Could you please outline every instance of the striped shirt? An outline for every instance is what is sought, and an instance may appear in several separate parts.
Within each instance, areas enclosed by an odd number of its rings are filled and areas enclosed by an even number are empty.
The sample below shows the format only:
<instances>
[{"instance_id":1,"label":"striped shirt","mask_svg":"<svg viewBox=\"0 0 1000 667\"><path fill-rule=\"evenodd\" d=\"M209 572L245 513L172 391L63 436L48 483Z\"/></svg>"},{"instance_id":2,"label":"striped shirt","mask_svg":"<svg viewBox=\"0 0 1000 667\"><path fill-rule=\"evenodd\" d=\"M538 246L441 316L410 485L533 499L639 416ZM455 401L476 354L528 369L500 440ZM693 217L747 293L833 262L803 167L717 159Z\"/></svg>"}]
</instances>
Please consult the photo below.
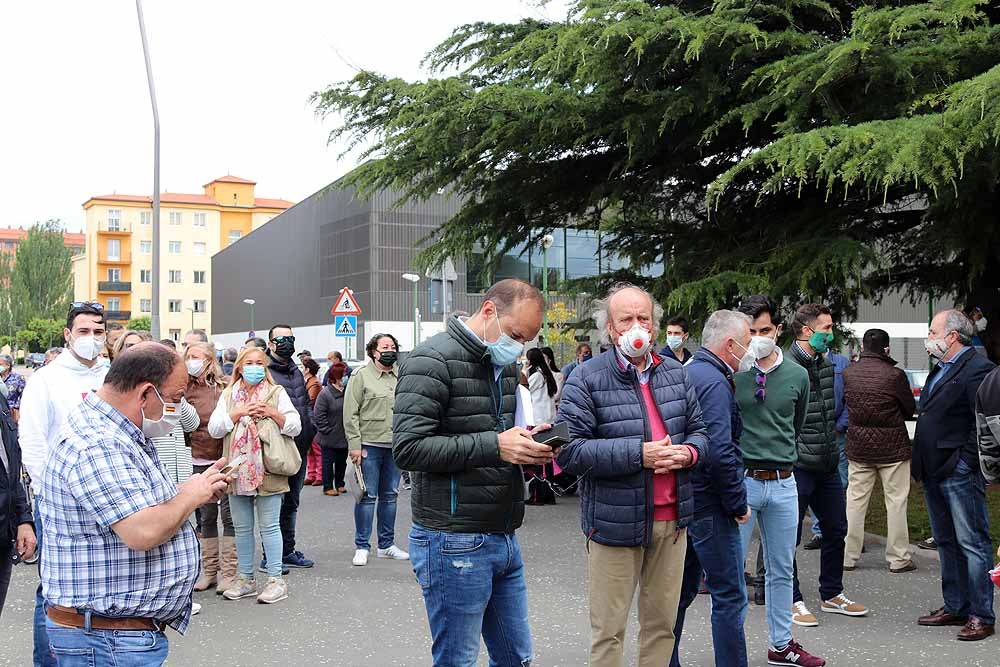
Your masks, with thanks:
<instances>
[{"instance_id":1,"label":"striped shirt","mask_svg":"<svg viewBox=\"0 0 1000 667\"><path fill-rule=\"evenodd\" d=\"M69 414L61 432L61 441L52 451L42 480L43 498L40 508L44 526L41 576L44 596L49 604L89 610L108 617L147 617L162 621L183 634L190 619L193 586L199 574L200 554L195 532L186 521L176 534L163 544L143 552L131 550L110 526L142 510L170 501L178 492L159 460L155 449L135 424L92 392Z\"/></svg>"}]
</instances>

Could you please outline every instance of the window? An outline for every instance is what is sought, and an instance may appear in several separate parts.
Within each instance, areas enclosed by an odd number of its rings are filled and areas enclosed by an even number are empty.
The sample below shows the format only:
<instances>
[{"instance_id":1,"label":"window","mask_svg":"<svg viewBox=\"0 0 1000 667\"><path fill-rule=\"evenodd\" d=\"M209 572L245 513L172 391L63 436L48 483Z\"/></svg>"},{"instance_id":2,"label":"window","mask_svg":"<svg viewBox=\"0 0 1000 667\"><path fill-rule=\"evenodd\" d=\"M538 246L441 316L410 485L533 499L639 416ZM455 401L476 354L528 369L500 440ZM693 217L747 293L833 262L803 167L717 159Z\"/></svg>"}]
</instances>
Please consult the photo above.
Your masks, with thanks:
<instances>
[{"instance_id":1,"label":"window","mask_svg":"<svg viewBox=\"0 0 1000 667\"><path fill-rule=\"evenodd\" d=\"M242 232L239 230L230 230L228 234L228 243L230 244L234 243L239 240L242 236Z\"/></svg>"},{"instance_id":2,"label":"window","mask_svg":"<svg viewBox=\"0 0 1000 667\"><path fill-rule=\"evenodd\" d=\"M118 239L109 239L107 242L107 259L111 261L121 261L121 241Z\"/></svg>"},{"instance_id":3,"label":"window","mask_svg":"<svg viewBox=\"0 0 1000 667\"><path fill-rule=\"evenodd\" d=\"M203 313L207 312L207 304L206 300L194 300L193 304L194 306L194 312L199 313Z\"/></svg>"},{"instance_id":4,"label":"window","mask_svg":"<svg viewBox=\"0 0 1000 667\"><path fill-rule=\"evenodd\" d=\"M202 270L203 271L193 271L194 276L193 279L194 284L206 284L206 272Z\"/></svg>"},{"instance_id":5,"label":"window","mask_svg":"<svg viewBox=\"0 0 1000 667\"><path fill-rule=\"evenodd\" d=\"M120 298L116 297L109 297L107 300L107 311L120 311L121 307L121 302Z\"/></svg>"},{"instance_id":6,"label":"window","mask_svg":"<svg viewBox=\"0 0 1000 667\"><path fill-rule=\"evenodd\" d=\"M178 211L171 211L169 214L169 224L175 226L181 225L182 221L182 213Z\"/></svg>"},{"instance_id":7,"label":"window","mask_svg":"<svg viewBox=\"0 0 1000 667\"><path fill-rule=\"evenodd\" d=\"M108 231L121 231L121 209L108 209L107 214L107 223Z\"/></svg>"},{"instance_id":8,"label":"window","mask_svg":"<svg viewBox=\"0 0 1000 667\"><path fill-rule=\"evenodd\" d=\"M181 242L177 241L169 241L168 244L168 254L181 254Z\"/></svg>"},{"instance_id":9,"label":"window","mask_svg":"<svg viewBox=\"0 0 1000 667\"><path fill-rule=\"evenodd\" d=\"M598 249L599 241L597 231L567 229L566 234L566 279L575 279L598 276L599 272Z\"/></svg>"},{"instance_id":10,"label":"window","mask_svg":"<svg viewBox=\"0 0 1000 667\"><path fill-rule=\"evenodd\" d=\"M152 211L140 211L140 225L150 225L152 217Z\"/></svg>"},{"instance_id":11,"label":"window","mask_svg":"<svg viewBox=\"0 0 1000 667\"><path fill-rule=\"evenodd\" d=\"M454 281L447 281L447 301L446 310L442 312L442 280L438 279L434 279L430 281L430 301L432 314L443 314L443 312L451 312L454 301Z\"/></svg>"},{"instance_id":12,"label":"window","mask_svg":"<svg viewBox=\"0 0 1000 667\"><path fill-rule=\"evenodd\" d=\"M140 299L140 312L145 313L151 313L151 299L147 299L143 298L144 299Z\"/></svg>"},{"instance_id":13,"label":"window","mask_svg":"<svg viewBox=\"0 0 1000 667\"><path fill-rule=\"evenodd\" d=\"M529 281L529 254L527 245L522 243L510 250L501 257L493 277L495 281L510 278L516 278L525 281Z\"/></svg>"},{"instance_id":14,"label":"window","mask_svg":"<svg viewBox=\"0 0 1000 667\"><path fill-rule=\"evenodd\" d=\"M551 291L557 289L564 273L565 265L565 229L556 229L550 233L553 238L553 244L547 251L543 250L541 243L533 245L531 255L531 265L532 283L540 290L543 286L543 275L547 263L548 275L546 286Z\"/></svg>"},{"instance_id":15,"label":"window","mask_svg":"<svg viewBox=\"0 0 1000 667\"><path fill-rule=\"evenodd\" d=\"M147 269L140 269L140 283L151 284L151 270Z\"/></svg>"},{"instance_id":16,"label":"window","mask_svg":"<svg viewBox=\"0 0 1000 667\"><path fill-rule=\"evenodd\" d=\"M121 279L121 269L117 268L109 268L108 271L108 276L107 280L110 282L119 282Z\"/></svg>"},{"instance_id":17,"label":"window","mask_svg":"<svg viewBox=\"0 0 1000 667\"><path fill-rule=\"evenodd\" d=\"M180 341L180 329L169 329L169 336L175 343Z\"/></svg>"},{"instance_id":18,"label":"window","mask_svg":"<svg viewBox=\"0 0 1000 667\"><path fill-rule=\"evenodd\" d=\"M152 246L152 241L140 241L140 254L151 254Z\"/></svg>"},{"instance_id":19,"label":"window","mask_svg":"<svg viewBox=\"0 0 1000 667\"><path fill-rule=\"evenodd\" d=\"M193 214L193 223L195 227L206 227L206 214L202 212L197 212Z\"/></svg>"},{"instance_id":20,"label":"window","mask_svg":"<svg viewBox=\"0 0 1000 667\"><path fill-rule=\"evenodd\" d=\"M169 299L168 302L168 312L173 313L181 313L181 300L177 299Z\"/></svg>"},{"instance_id":21,"label":"window","mask_svg":"<svg viewBox=\"0 0 1000 667\"><path fill-rule=\"evenodd\" d=\"M15 242L13 241L4 241L4 248L8 249L12 249L15 248Z\"/></svg>"},{"instance_id":22,"label":"window","mask_svg":"<svg viewBox=\"0 0 1000 667\"><path fill-rule=\"evenodd\" d=\"M207 244L203 242L194 242L193 245L193 251L194 255L205 255L207 252Z\"/></svg>"},{"instance_id":23,"label":"window","mask_svg":"<svg viewBox=\"0 0 1000 667\"><path fill-rule=\"evenodd\" d=\"M477 246L468 257L466 268L466 292L470 294L484 293L490 287L490 277L486 271L485 256L481 248Z\"/></svg>"},{"instance_id":24,"label":"window","mask_svg":"<svg viewBox=\"0 0 1000 667\"><path fill-rule=\"evenodd\" d=\"M170 270L168 279L170 283L178 284L182 282L182 270Z\"/></svg>"}]
</instances>

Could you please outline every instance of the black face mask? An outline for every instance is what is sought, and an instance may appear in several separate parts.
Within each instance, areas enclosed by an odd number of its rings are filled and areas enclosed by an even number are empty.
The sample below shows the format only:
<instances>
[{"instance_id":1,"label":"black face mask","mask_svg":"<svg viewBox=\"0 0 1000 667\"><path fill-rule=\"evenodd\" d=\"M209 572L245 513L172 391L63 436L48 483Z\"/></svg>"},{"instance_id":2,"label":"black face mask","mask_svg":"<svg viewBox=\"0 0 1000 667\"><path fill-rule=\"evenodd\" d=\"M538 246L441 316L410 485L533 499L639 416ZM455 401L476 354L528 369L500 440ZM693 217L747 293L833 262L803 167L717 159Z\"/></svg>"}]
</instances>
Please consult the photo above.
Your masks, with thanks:
<instances>
[{"instance_id":1,"label":"black face mask","mask_svg":"<svg viewBox=\"0 0 1000 667\"><path fill-rule=\"evenodd\" d=\"M384 351L380 353L380 357L379 359L380 363L387 367L390 367L396 363L397 359L397 352L393 351Z\"/></svg>"},{"instance_id":2,"label":"black face mask","mask_svg":"<svg viewBox=\"0 0 1000 667\"><path fill-rule=\"evenodd\" d=\"M283 340L275 342L275 353L279 356L285 359L291 359L295 351L295 346L294 341Z\"/></svg>"}]
</instances>

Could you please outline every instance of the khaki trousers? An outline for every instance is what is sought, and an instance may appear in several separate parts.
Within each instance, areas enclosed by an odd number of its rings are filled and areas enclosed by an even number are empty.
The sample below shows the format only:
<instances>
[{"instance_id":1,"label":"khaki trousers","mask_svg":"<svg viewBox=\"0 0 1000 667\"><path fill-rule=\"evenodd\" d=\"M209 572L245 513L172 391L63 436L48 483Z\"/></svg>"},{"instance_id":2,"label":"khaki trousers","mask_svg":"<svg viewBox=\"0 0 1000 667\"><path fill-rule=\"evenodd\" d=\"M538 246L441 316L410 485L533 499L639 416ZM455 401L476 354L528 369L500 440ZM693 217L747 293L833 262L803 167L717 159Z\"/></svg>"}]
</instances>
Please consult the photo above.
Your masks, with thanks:
<instances>
[{"instance_id":1,"label":"khaki trousers","mask_svg":"<svg viewBox=\"0 0 1000 667\"><path fill-rule=\"evenodd\" d=\"M887 537L885 553L887 561L892 568L902 567L911 557L909 541L907 513L908 495L910 488L910 460L892 464L871 464L849 461L849 476L847 494L847 508L848 530L845 548L844 565L850 567L855 565L861 554L865 528L865 519L876 478L881 479L887 515Z\"/></svg>"},{"instance_id":2,"label":"khaki trousers","mask_svg":"<svg viewBox=\"0 0 1000 667\"><path fill-rule=\"evenodd\" d=\"M588 555L591 639L590 666L595 667L622 667L624 663L623 649L626 625L637 583L639 587L638 619L639 623L639 667L664 667L671 658L675 641L673 630L676 621L687 547L686 529L675 535L676 521L655 521L653 525L653 535L649 547L612 547L590 542Z\"/></svg>"}]
</instances>

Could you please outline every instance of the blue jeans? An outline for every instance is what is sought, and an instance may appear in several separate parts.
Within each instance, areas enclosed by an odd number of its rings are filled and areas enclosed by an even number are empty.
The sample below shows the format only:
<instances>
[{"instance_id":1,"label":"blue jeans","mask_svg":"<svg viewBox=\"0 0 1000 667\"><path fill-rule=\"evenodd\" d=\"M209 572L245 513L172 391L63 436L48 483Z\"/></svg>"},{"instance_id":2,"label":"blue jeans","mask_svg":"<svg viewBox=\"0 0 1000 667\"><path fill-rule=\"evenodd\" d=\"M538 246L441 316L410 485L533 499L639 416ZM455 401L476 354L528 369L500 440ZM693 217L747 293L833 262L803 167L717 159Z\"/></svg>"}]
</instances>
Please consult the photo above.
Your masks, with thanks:
<instances>
[{"instance_id":1,"label":"blue jeans","mask_svg":"<svg viewBox=\"0 0 1000 667\"><path fill-rule=\"evenodd\" d=\"M989 624L996 623L993 608L993 585L987 573L993 567L991 543L985 497L985 482L978 468L974 469L961 460L953 474L943 480L925 479L923 485L933 535L938 545L938 553L941 561L942 589L945 612L961 616L974 616Z\"/></svg>"},{"instance_id":2,"label":"blue jeans","mask_svg":"<svg viewBox=\"0 0 1000 667\"><path fill-rule=\"evenodd\" d=\"M409 548L413 569L423 594L433 642L432 655L434 667L473 667L477 664L481 635L486 645L492 667L528 667L532 659L532 644L528 619L527 589L520 546L514 534L446 533L427 529L415 523L411 526Z\"/></svg>"},{"instance_id":3,"label":"blue jeans","mask_svg":"<svg viewBox=\"0 0 1000 667\"><path fill-rule=\"evenodd\" d=\"M688 527L688 540L683 581L677 619L674 630L675 642L670 667L679 667L679 645L687 609L697 596L703 569L712 602L711 607L712 641L716 665L731 667L747 667L747 654L744 627L748 604L743 568L743 549L739 526L734 519L717 510L705 516L696 517Z\"/></svg>"},{"instance_id":4,"label":"blue jeans","mask_svg":"<svg viewBox=\"0 0 1000 667\"><path fill-rule=\"evenodd\" d=\"M229 495L229 504L233 522L238 559L238 573L252 578L254 574L254 561L255 541L253 533L254 525L254 512L256 508L258 529L262 540L267 572L268 577L280 577L282 569L282 536L279 517L282 505L282 495L252 496Z\"/></svg>"},{"instance_id":5,"label":"blue jeans","mask_svg":"<svg viewBox=\"0 0 1000 667\"><path fill-rule=\"evenodd\" d=\"M796 544L800 542L802 525L807 509L811 508L822 523L823 531L821 538L820 557L819 592L822 600L830 600L843 592L843 572L845 541L847 531L846 500L838 472L816 473L796 468L794 473L799 497L800 514L796 534ZM796 565L793 569L793 601L802 601Z\"/></svg>"},{"instance_id":6,"label":"blue jeans","mask_svg":"<svg viewBox=\"0 0 1000 667\"><path fill-rule=\"evenodd\" d=\"M36 596L33 620L33 667L55 667L57 663L51 653L46 625L47 619L45 612L45 604L41 582L39 582L36 591ZM39 506L39 499L36 495L34 502L34 520L37 544L38 562L38 571L40 576L42 541L42 521Z\"/></svg>"},{"instance_id":7,"label":"blue jeans","mask_svg":"<svg viewBox=\"0 0 1000 667\"><path fill-rule=\"evenodd\" d=\"M47 625L51 646L59 667L90 667L108 665L119 667L145 667L162 665L168 656L168 641L163 632L144 630L129 631L121 630L105 630L63 627L47 619Z\"/></svg>"},{"instance_id":8,"label":"blue jeans","mask_svg":"<svg viewBox=\"0 0 1000 667\"><path fill-rule=\"evenodd\" d=\"M394 527L397 509L397 497L401 474L394 461L391 447L371 447L363 445L362 471L368 493L355 505L354 513L356 532L355 544L357 549L370 550L370 539L377 501L378 527L378 548L387 549L394 544Z\"/></svg>"},{"instance_id":9,"label":"blue jeans","mask_svg":"<svg viewBox=\"0 0 1000 667\"><path fill-rule=\"evenodd\" d=\"M792 639L791 628L792 587L794 555L796 544L796 529L799 519L799 503L796 481L794 475L787 478L770 481L760 481L745 477L748 506L752 509L753 519L740 527L743 560L747 555L755 519L759 524L766 569L765 581L766 611L769 630L769 640L772 648L784 649Z\"/></svg>"},{"instance_id":10,"label":"blue jeans","mask_svg":"<svg viewBox=\"0 0 1000 667\"><path fill-rule=\"evenodd\" d=\"M836 434L836 441L839 451L839 455L838 472L845 495L846 501L846 493L848 485L849 465L846 455L846 434ZM810 514L813 520L811 528L812 534L821 538L822 532L819 520L811 509Z\"/></svg>"}]
</instances>

